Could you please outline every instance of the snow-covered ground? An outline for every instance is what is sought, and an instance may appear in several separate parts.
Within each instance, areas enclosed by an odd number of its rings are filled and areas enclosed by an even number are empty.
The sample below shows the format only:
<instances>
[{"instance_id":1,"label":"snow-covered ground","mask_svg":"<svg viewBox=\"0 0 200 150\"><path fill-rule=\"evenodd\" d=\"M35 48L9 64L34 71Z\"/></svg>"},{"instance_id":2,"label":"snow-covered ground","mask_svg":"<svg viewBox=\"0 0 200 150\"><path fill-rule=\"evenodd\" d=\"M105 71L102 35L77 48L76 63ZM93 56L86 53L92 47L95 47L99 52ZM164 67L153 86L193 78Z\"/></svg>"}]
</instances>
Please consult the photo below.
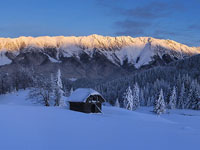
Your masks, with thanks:
<instances>
[{"instance_id":1,"label":"snow-covered ground","mask_svg":"<svg viewBox=\"0 0 200 150\"><path fill-rule=\"evenodd\" d=\"M186 110L174 110L160 116L155 115L151 112L152 108L147 108L143 107L136 111L128 111L123 109L103 106L103 114L87 114L71 111L64 108L54 107L45 107L33 104L30 101L26 100L27 95L27 91L19 91L21 92L4 95L0 95L0 150L127 150L131 149L138 150L195 150L199 149L200 129L200 111Z\"/></svg>"}]
</instances>

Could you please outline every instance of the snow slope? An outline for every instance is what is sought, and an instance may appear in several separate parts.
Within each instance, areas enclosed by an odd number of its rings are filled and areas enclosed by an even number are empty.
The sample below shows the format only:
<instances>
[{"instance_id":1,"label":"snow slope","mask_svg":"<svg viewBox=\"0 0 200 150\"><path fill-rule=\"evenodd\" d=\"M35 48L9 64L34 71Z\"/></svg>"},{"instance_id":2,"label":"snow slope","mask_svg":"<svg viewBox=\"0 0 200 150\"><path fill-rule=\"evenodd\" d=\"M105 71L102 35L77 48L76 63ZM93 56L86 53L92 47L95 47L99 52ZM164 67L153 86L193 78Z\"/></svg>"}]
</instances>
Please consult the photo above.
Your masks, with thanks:
<instances>
[{"instance_id":1,"label":"snow slope","mask_svg":"<svg viewBox=\"0 0 200 150\"><path fill-rule=\"evenodd\" d=\"M161 116L157 116L148 111L152 108L140 108L137 112L111 107L103 107L103 114L87 114L71 111L64 108L54 107L35 106L30 103L28 104L25 99L27 92L20 91L19 93L14 93L0 96L0 149L5 150L64 150L68 149L72 150L120 150L125 149L148 150L170 150L175 150L179 149L181 150L198 149L199 145L200 131L200 111L184 110L177 110ZM26 103L24 106L23 101Z\"/></svg>"},{"instance_id":2,"label":"snow slope","mask_svg":"<svg viewBox=\"0 0 200 150\"><path fill-rule=\"evenodd\" d=\"M138 68L149 63L152 59L153 56L158 55L161 57L165 54L169 54L170 56L178 58L182 58L189 55L189 56L200 53L199 49L195 47L189 47L171 40L167 40L157 39L149 37L142 37L134 38L127 36L114 37L95 35L89 35L91 36L73 37L75 36L69 37L60 36L56 37L47 37L49 36L41 37L22 37L10 39L11 38L0 38L0 51L5 49L12 53L16 53L16 51L22 51L23 53L31 50L35 50L42 51L46 48L55 48L56 54L55 58L49 57L53 63L60 62L59 60L61 56L66 57L73 57L80 58L80 55L84 53L93 58L93 54L97 52L105 56L112 62L117 65L123 65L124 61L128 60L128 63L133 64Z\"/></svg>"},{"instance_id":3,"label":"snow slope","mask_svg":"<svg viewBox=\"0 0 200 150\"><path fill-rule=\"evenodd\" d=\"M10 64L12 61L5 55L6 51L0 51L0 66L7 65L5 64Z\"/></svg>"}]
</instances>

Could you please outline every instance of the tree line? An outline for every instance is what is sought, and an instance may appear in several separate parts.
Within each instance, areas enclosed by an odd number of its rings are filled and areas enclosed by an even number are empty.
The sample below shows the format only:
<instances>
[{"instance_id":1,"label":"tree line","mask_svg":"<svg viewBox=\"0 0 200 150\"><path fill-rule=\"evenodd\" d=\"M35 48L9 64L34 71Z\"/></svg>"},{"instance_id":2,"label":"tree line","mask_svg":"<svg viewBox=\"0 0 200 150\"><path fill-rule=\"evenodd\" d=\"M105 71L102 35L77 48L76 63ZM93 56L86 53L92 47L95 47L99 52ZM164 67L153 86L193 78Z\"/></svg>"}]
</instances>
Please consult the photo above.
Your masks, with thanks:
<instances>
[{"instance_id":1,"label":"tree line","mask_svg":"<svg viewBox=\"0 0 200 150\"><path fill-rule=\"evenodd\" d=\"M134 110L137 109L137 106L155 106L157 100L161 97L160 99L164 100L165 107L171 108L186 109L193 109L200 110L200 66L199 68L200 60L200 55L199 55L171 63L165 66L159 66L149 69L142 69L142 68L132 75L126 76L112 80L104 79L98 79L94 80L83 78L72 82L62 75L60 70L56 75L48 74L39 74L34 72L34 69L30 68L22 67L17 69L17 71L12 74L9 74L1 72L0 75L0 94L4 94L21 89L31 88L36 90L32 93L42 94L37 89L42 89L47 91L46 95L48 102L44 100L44 105L51 105L50 98L52 98L51 94L54 93L54 105L59 105L58 103L60 95L69 96L71 89L81 88L87 87L92 88L100 92L110 104L114 105L118 105L121 107ZM60 86L62 82L62 92L58 90L58 82ZM130 98L137 101L132 102L126 100ZM132 96L127 96L126 93L132 93ZM48 91L50 94L49 96Z\"/></svg>"}]
</instances>

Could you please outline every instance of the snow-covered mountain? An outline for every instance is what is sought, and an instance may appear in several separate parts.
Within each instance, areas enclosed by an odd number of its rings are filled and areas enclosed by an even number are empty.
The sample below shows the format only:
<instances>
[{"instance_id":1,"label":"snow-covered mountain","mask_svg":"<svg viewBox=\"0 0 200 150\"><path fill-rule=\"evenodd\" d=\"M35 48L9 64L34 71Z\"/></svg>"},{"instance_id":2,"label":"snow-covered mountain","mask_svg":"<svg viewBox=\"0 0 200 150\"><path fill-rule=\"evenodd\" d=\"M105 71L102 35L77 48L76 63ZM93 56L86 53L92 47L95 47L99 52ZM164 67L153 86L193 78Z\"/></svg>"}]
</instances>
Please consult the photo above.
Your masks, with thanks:
<instances>
[{"instance_id":1,"label":"snow-covered mountain","mask_svg":"<svg viewBox=\"0 0 200 150\"><path fill-rule=\"evenodd\" d=\"M32 64L39 65L44 64L49 62L59 64L70 64L72 63L76 66L80 64L96 64L100 65L104 64L104 66L109 64L109 65L122 68L140 68L147 65L163 64L192 55L199 54L200 52L199 48L193 47L189 47L171 40L165 40L157 39L149 37L143 37L133 38L129 36L112 37L96 35L89 35L91 36L71 37L63 37L65 36L51 37L46 36L44 37L22 37L10 39L11 38L0 38L0 65L11 64Z\"/></svg>"}]
</instances>

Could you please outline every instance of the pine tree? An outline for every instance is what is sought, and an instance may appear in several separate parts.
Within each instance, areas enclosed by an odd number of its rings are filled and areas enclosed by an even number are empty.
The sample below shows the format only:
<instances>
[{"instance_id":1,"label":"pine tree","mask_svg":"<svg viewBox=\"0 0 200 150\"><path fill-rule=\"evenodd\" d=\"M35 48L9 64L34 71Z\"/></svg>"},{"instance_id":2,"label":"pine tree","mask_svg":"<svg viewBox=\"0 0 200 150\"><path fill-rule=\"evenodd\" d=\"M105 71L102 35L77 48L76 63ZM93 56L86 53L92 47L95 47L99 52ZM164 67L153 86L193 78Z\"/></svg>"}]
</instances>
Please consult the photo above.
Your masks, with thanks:
<instances>
[{"instance_id":1,"label":"pine tree","mask_svg":"<svg viewBox=\"0 0 200 150\"><path fill-rule=\"evenodd\" d=\"M197 99L196 110L200 110L200 97Z\"/></svg>"},{"instance_id":2,"label":"pine tree","mask_svg":"<svg viewBox=\"0 0 200 150\"><path fill-rule=\"evenodd\" d=\"M137 83L134 85L133 92L133 110L136 110L140 105L139 93L140 93L139 87Z\"/></svg>"},{"instance_id":3,"label":"pine tree","mask_svg":"<svg viewBox=\"0 0 200 150\"><path fill-rule=\"evenodd\" d=\"M146 106L146 103L148 102L146 102L144 97L144 93L143 89L140 89L140 97L139 95L140 103L141 106Z\"/></svg>"},{"instance_id":4,"label":"pine tree","mask_svg":"<svg viewBox=\"0 0 200 150\"><path fill-rule=\"evenodd\" d=\"M115 107L120 107L119 101L117 97L115 104Z\"/></svg>"},{"instance_id":5,"label":"pine tree","mask_svg":"<svg viewBox=\"0 0 200 150\"><path fill-rule=\"evenodd\" d=\"M123 97L124 101L124 107L129 110L133 110L133 96L132 91L130 87L130 85L126 90L126 92L125 92Z\"/></svg>"},{"instance_id":6,"label":"pine tree","mask_svg":"<svg viewBox=\"0 0 200 150\"><path fill-rule=\"evenodd\" d=\"M190 89L192 89L192 95L190 101L190 107L191 109L195 109L198 110L198 105L200 96L200 92L199 91L200 87L197 81L195 80L193 80L191 84Z\"/></svg>"},{"instance_id":7,"label":"pine tree","mask_svg":"<svg viewBox=\"0 0 200 150\"><path fill-rule=\"evenodd\" d=\"M55 106L66 106L65 102L62 97L63 95L63 89L62 91L63 87L61 77L61 73L60 69L58 69L56 81L55 96Z\"/></svg>"},{"instance_id":8,"label":"pine tree","mask_svg":"<svg viewBox=\"0 0 200 150\"><path fill-rule=\"evenodd\" d=\"M74 90L73 91L73 87L71 87L70 92L70 96L72 94Z\"/></svg>"},{"instance_id":9,"label":"pine tree","mask_svg":"<svg viewBox=\"0 0 200 150\"><path fill-rule=\"evenodd\" d=\"M198 110L200 110L200 85L198 83L198 88L197 88L195 93L196 97L196 105L195 109Z\"/></svg>"},{"instance_id":10,"label":"pine tree","mask_svg":"<svg viewBox=\"0 0 200 150\"><path fill-rule=\"evenodd\" d=\"M200 94L198 90L199 89L195 89L194 94L194 98L192 99L191 106L192 109L199 110L200 108Z\"/></svg>"},{"instance_id":11,"label":"pine tree","mask_svg":"<svg viewBox=\"0 0 200 150\"><path fill-rule=\"evenodd\" d=\"M180 94L178 99L177 106L179 109L184 109L185 107L185 84L183 83L181 87L181 89Z\"/></svg>"},{"instance_id":12,"label":"pine tree","mask_svg":"<svg viewBox=\"0 0 200 150\"><path fill-rule=\"evenodd\" d=\"M171 109L175 109L177 100L176 88L174 85L172 92L172 93L169 99L169 108Z\"/></svg>"},{"instance_id":13,"label":"pine tree","mask_svg":"<svg viewBox=\"0 0 200 150\"><path fill-rule=\"evenodd\" d=\"M190 86L189 92L187 96L185 104L185 108L188 109L192 107L193 94L193 90Z\"/></svg>"},{"instance_id":14,"label":"pine tree","mask_svg":"<svg viewBox=\"0 0 200 150\"><path fill-rule=\"evenodd\" d=\"M163 90L161 89L158 99L155 101L154 112L159 115L165 113L165 103L164 99Z\"/></svg>"},{"instance_id":15,"label":"pine tree","mask_svg":"<svg viewBox=\"0 0 200 150\"><path fill-rule=\"evenodd\" d=\"M147 98L147 102L146 106L152 106L153 104L154 97L152 96L153 97L149 97Z\"/></svg>"}]
</instances>

